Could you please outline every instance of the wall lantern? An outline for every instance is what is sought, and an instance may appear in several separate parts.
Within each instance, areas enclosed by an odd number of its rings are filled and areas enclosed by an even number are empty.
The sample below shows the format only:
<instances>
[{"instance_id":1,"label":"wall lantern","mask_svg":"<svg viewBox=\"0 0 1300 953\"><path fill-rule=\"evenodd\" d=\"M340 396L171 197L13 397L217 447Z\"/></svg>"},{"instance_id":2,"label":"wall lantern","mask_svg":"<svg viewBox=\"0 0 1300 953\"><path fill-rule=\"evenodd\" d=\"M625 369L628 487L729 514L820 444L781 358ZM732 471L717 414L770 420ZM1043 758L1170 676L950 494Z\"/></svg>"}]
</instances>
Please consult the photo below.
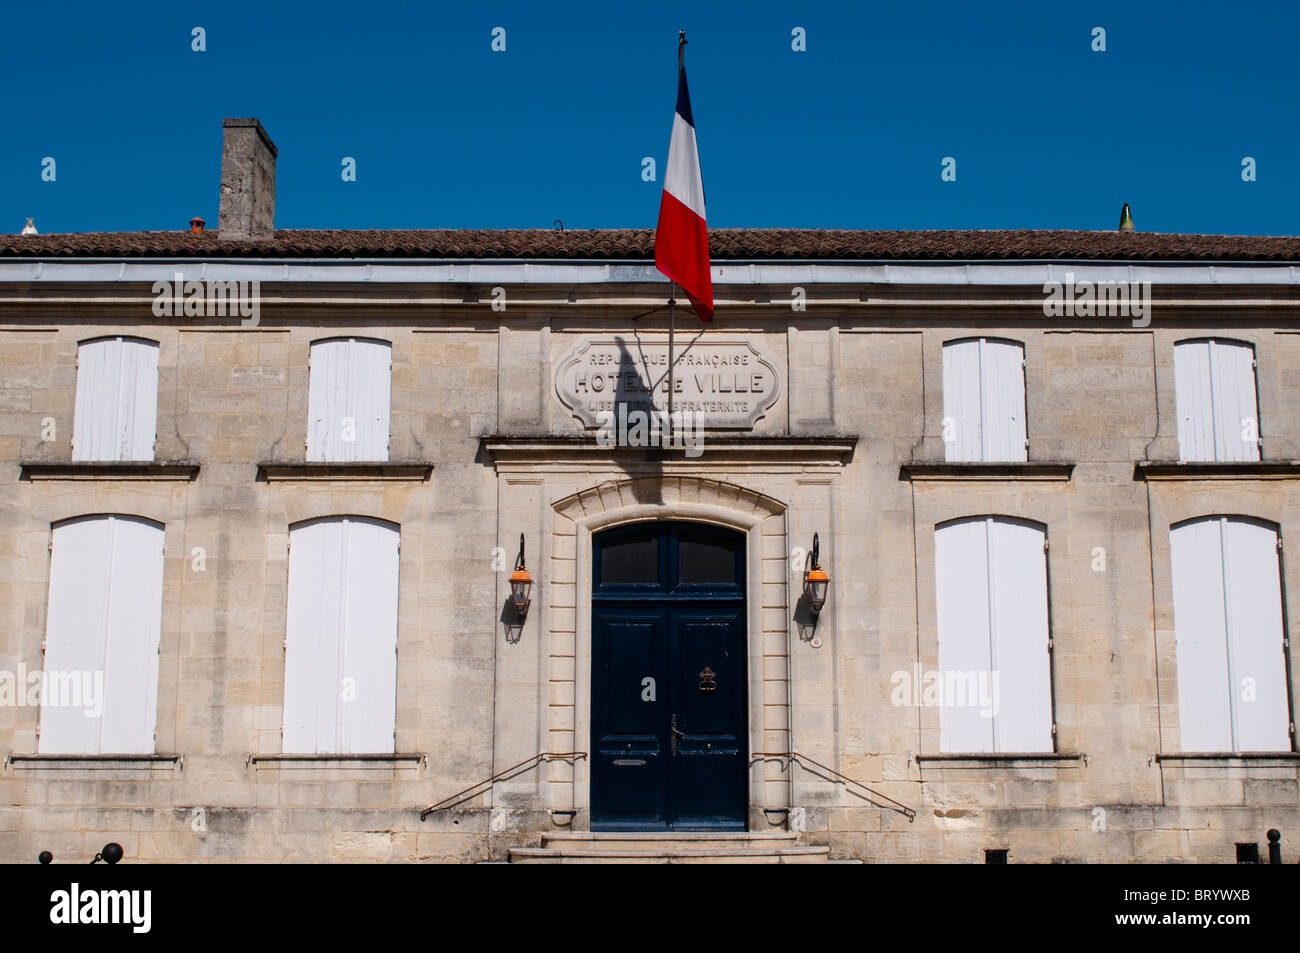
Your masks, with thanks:
<instances>
[{"instance_id":1,"label":"wall lantern","mask_svg":"<svg viewBox=\"0 0 1300 953\"><path fill-rule=\"evenodd\" d=\"M804 582L804 590L808 606L814 616L818 615L824 605L829 585L829 577L821 568L819 562L819 537L815 532L811 554L811 568L806 571Z\"/></svg>"},{"instance_id":2,"label":"wall lantern","mask_svg":"<svg viewBox=\"0 0 1300 953\"><path fill-rule=\"evenodd\" d=\"M521 532L519 550L514 571L509 579L511 590L511 600L517 613L521 616L525 616L530 603L531 595L532 578L525 565L525 536Z\"/></svg>"}]
</instances>

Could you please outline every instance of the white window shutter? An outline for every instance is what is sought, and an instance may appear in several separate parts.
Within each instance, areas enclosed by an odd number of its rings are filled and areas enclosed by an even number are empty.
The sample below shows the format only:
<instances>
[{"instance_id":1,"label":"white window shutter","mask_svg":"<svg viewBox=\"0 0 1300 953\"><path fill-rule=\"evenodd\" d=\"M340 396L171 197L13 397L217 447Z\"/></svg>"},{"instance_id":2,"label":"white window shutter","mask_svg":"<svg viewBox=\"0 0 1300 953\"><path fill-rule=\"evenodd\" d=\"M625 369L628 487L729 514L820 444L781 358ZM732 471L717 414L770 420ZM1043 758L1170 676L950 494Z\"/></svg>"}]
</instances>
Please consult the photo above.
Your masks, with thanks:
<instances>
[{"instance_id":1,"label":"white window shutter","mask_svg":"<svg viewBox=\"0 0 1300 953\"><path fill-rule=\"evenodd\" d=\"M985 339L980 342L980 373L982 384L982 459L987 462L1023 462L1027 460L1025 408L1024 348L1020 343Z\"/></svg>"},{"instance_id":2,"label":"white window shutter","mask_svg":"<svg viewBox=\"0 0 1300 953\"><path fill-rule=\"evenodd\" d=\"M988 557L987 522L983 517L946 523L935 530L936 591L939 675L942 685L969 685L973 676L978 687L979 672L987 679L992 666L989 622ZM940 714L940 751L949 753L990 752L995 751L993 718L981 716L978 700L942 691ZM926 686L918 684L913 691L919 695Z\"/></svg>"},{"instance_id":3,"label":"white window shutter","mask_svg":"<svg viewBox=\"0 0 1300 953\"><path fill-rule=\"evenodd\" d=\"M1226 602L1236 743L1235 751L1289 751L1289 712L1282 614L1281 586L1276 529L1243 519L1225 518L1221 525L1224 536Z\"/></svg>"},{"instance_id":4,"label":"white window shutter","mask_svg":"<svg viewBox=\"0 0 1300 953\"><path fill-rule=\"evenodd\" d=\"M1259 460L1258 413L1254 366L1254 350L1250 343L1214 340L1209 343L1212 400L1215 411L1213 425L1217 460L1235 462Z\"/></svg>"},{"instance_id":5,"label":"white window shutter","mask_svg":"<svg viewBox=\"0 0 1300 953\"><path fill-rule=\"evenodd\" d=\"M946 342L943 348L944 431L945 440L945 460L952 462L975 462L983 460L981 425L982 386L980 376L980 340Z\"/></svg>"},{"instance_id":6,"label":"white window shutter","mask_svg":"<svg viewBox=\"0 0 1300 953\"><path fill-rule=\"evenodd\" d=\"M118 381L120 374L121 352L121 340L115 338L84 342L78 348L72 460L77 461L99 461L116 459L117 407Z\"/></svg>"},{"instance_id":7,"label":"white window shutter","mask_svg":"<svg viewBox=\"0 0 1300 953\"><path fill-rule=\"evenodd\" d=\"M107 462L153 460L156 434L158 349L157 342L122 337L83 342L79 345L72 460Z\"/></svg>"},{"instance_id":8,"label":"white window shutter","mask_svg":"<svg viewBox=\"0 0 1300 953\"><path fill-rule=\"evenodd\" d=\"M124 516L101 516L70 520L54 527L44 669L48 684L76 682L81 692L99 682L101 713L88 718L84 695L80 707L56 704L70 699L42 699L39 750L43 753L71 754L102 753L151 753L154 749L163 570L163 527L150 521Z\"/></svg>"},{"instance_id":9,"label":"white window shutter","mask_svg":"<svg viewBox=\"0 0 1300 953\"><path fill-rule=\"evenodd\" d=\"M350 343L346 340L328 340L311 343L309 378L309 414L306 459L311 462L338 462L343 460L343 421L347 417L350 376L348 362Z\"/></svg>"},{"instance_id":10,"label":"white window shutter","mask_svg":"<svg viewBox=\"0 0 1300 953\"><path fill-rule=\"evenodd\" d=\"M992 636L992 668L997 682L989 688L995 701L995 750L1003 752L1049 752L1053 750L1045 533L1040 526L1006 519L989 519L989 599Z\"/></svg>"},{"instance_id":11,"label":"white window shutter","mask_svg":"<svg viewBox=\"0 0 1300 953\"><path fill-rule=\"evenodd\" d=\"M1222 538L1219 518L1214 518L1181 524L1170 531L1181 750L1191 752L1233 751L1231 707L1232 703L1226 666L1227 655L1226 608L1224 596Z\"/></svg>"},{"instance_id":12,"label":"white window shutter","mask_svg":"<svg viewBox=\"0 0 1300 953\"><path fill-rule=\"evenodd\" d=\"M55 525L52 536L49 590L43 671L50 676L64 677L62 673L103 672L107 642L113 545L111 520L92 516ZM100 731L103 719L86 717L81 708L47 704L54 699L45 698L40 707L39 753L72 754L100 754Z\"/></svg>"},{"instance_id":13,"label":"white window shutter","mask_svg":"<svg viewBox=\"0 0 1300 953\"><path fill-rule=\"evenodd\" d=\"M353 340L352 345L352 403L350 416L355 420L356 438L349 448L352 461L387 461L389 457L389 445L391 382L391 345L386 342L367 340Z\"/></svg>"},{"instance_id":14,"label":"white window shutter","mask_svg":"<svg viewBox=\"0 0 1300 953\"><path fill-rule=\"evenodd\" d=\"M1211 461L1215 459L1214 442L1214 416L1209 345L1209 341L1188 341L1175 344L1174 351L1176 404L1179 447L1179 459L1183 461Z\"/></svg>"},{"instance_id":15,"label":"white window shutter","mask_svg":"<svg viewBox=\"0 0 1300 953\"><path fill-rule=\"evenodd\" d=\"M290 533L283 731L283 750L288 753L311 753L337 751L337 721L340 692L341 640L340 608L344 587L343 567L340 562L343 527L342 520L320 520L290 528Z\"/></svg>"},{"instance_id":16,"label":"white window shutter","mask_svg":"<svg viewBox=\"0 0 1300 953\"><path fill-rule=\"evenodd\" d=\"M101 740L101 749L107 753L153 753L156 722L164 560L164 529L157 524L137 518L113 516L113 553L107 647L104 674L105 707Z\"/></svg>"},{"instance_id":17,"label":"white window shutter","mask_svg":"<svg viewBox=\"0 0 1300 953\"><path fill-rule=\"evenodd\" d=\"M1259 427L1253 346L1244 342L1214 340L1181 341L1175 345L1175 380L1180 460L1238 462L1259 460Z\"/></svg>"},{"instance_id":18,"label":"white window shutter","mask_svg":"<svg viewBox=\"0 0 1300 953\"><path fill-rule=\"evenodd\" d=\"M397 548L400 531L389 523L355 518L317 520L291 528L285 674L284 751L290 753L344 753L393 751L396 691Z\"/></svg>"},{"instance_id":19,"label":"white window shutter","mask_svg":"<svg viewBox=\"0 0 1300 953\"><path fill-rule=\"evenodd\" d=\"M333 339L314 342L311 346L311 361L309 377L309 414L307 438L307 460L314 462L375 462L388 460L391 389L391 345L386 342L363 339Z\"/></svg>"},{"instance_id":20,"label":"white window shutter","mask_svg":"<svg viewBox=\"0 0 1300 953\"><path fill-rule=\"evenodd\" d=\"M117 455L116 459L124 461L153 461L156 438L159 347L156 343L133 339L124 339L122 343L122 361L117 405L119 409Z\"/></svg>"},{"instance_id":21,"label":"white window shutter","mask_svg":"<svg viewBox=\"0 0 1300 953\"><path fill-rule=\"evenodd\" d=\"M344 678L351 679L356 699L343 705L342 740L343 750L351 752L389 752L394 751L398 593L399 530L389 524L368 520L348 520L346 550L347 595L343 610L344 632Z\"/></svg>"}]
</instances>

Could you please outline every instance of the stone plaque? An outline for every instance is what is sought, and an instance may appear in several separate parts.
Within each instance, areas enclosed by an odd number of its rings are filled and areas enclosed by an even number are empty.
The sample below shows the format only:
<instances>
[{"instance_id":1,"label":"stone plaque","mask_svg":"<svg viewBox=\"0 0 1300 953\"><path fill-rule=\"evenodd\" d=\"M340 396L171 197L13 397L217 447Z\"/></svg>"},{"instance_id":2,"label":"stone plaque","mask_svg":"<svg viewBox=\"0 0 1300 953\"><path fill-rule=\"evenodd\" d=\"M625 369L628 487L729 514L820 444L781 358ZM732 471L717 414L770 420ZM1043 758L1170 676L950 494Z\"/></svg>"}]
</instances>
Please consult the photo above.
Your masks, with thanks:
<instances>
[{"instance_id":1,"label":"stone plaque","mask_svg":"<svg viewBox=\"0 0 1300 953\"><path fill-rule=\"evenodd\" d=\"M666 338L646 342L630 335L587 339L572 348L558 363L555 374L556 397L587 427L601 426L600 414L617 414L621 408L631 411L667 413L668 349ZM781 385L776 367L747 340L691 341L687 339L674 347L675 360L673 413L692 414L709 429L751 429L777 401Z\"/></svg>"}]
</instances>

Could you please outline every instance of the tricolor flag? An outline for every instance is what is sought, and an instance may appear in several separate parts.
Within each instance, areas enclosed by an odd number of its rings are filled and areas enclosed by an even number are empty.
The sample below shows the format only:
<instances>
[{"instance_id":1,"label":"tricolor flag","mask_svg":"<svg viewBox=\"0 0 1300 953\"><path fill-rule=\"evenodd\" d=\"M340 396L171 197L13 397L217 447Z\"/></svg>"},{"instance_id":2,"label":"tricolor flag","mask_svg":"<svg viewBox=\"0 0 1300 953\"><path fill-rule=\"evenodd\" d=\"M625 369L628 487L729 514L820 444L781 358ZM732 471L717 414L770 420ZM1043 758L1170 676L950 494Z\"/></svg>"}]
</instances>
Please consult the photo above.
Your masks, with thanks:
<instances>
[{"instance_id":1,"label":"tricolor flag","mask_svg":"<svg viewBox=\"0 0 1300 953\"><path fill-rule=\"evenodd\" d=\"M678 95L655 242L655 262L658 270L683 287L701 321L710 321L714 310L710 269L703 186L684 63L679 45L679 72Z\"/></svg>"}]
</instances>

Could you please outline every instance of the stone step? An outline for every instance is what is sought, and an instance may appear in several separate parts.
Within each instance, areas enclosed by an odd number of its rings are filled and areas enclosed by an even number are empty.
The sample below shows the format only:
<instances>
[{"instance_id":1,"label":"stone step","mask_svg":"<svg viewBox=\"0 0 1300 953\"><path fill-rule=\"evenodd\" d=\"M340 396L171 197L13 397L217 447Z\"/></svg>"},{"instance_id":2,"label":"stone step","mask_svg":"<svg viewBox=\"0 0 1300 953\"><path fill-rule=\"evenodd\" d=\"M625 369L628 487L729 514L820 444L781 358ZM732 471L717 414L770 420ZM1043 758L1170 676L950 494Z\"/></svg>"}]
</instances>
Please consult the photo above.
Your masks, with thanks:
<instances>
[{"instance_id":1,"label":"stone step","mask_svg":"<svg viewBox=\"0 0 1300 953\"><path fill-rule=\"evenodd\" d=\"M677 850L762 849L799 846L798 833L781 831L762 832L549 832L542 835L541 848L597 850L639 850L652 849Z\"/></svg>"},{"instance_id":2,"label":"stone step","mask_svg":"<svg viewBox=\"0 0 1300 953\"><path fill-rule=\"evenodd\" d=\"M818 864L827 862L829 851L828 847L804 846L777 848L658 849L647 846L643 849L634 850L525 848L510 849L510 864L725 864Z\"/></svg>"},{"instance_id":3,"label":"stone step","mask_svg":"<svg viewBox=\"0 0 1300 953\"><path fill-rule=\"evenodd\" d=\"M798 833L776 831L727 833L707 832L620 833L616 832L595 833L579 832L543 834L541 847L510 849L510 863L738 863L747 864L826 863L829 855L828 847L799 845Z\"/></svg>"}]
</instances>

